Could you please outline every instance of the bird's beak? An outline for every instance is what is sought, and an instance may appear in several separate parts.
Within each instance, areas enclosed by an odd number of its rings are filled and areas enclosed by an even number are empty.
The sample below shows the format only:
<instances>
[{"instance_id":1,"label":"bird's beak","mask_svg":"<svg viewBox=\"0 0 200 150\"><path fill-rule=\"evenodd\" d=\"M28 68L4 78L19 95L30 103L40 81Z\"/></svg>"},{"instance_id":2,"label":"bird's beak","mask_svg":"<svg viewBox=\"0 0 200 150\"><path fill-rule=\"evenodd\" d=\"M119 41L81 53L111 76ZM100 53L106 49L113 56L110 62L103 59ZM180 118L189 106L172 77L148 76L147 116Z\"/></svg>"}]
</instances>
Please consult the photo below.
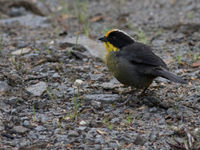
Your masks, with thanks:
<instances>
[{"instance_id":1,"label":"bird's beak","mask_svg":"<svg viewBox=\"0 0 200 150\"><path fill-rule=\"evenodd\" d=\"M101 38L97 39L103 42L107 42L108 41L106 37L104 35L103 37L99 37Z\"/></svg>"}]
</instances>

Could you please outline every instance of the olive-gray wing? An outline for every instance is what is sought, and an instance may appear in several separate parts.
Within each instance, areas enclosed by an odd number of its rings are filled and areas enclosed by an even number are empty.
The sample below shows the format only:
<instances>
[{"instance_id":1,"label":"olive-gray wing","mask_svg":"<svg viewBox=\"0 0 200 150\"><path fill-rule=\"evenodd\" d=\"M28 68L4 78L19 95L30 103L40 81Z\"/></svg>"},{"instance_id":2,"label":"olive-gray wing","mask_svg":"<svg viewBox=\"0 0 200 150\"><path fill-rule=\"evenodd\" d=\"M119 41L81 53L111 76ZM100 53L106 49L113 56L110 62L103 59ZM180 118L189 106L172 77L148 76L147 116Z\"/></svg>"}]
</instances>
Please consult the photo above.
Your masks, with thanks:
<instances>
[{"instance_id":1,"label":"olive-gray wing","mask_svg":"<svg viewBox=\"0 0 200 150\"><path fill-rule=\"evenodd\" d=\"M138 42L136 42L132 44L127 46L122 49L121 50L118 55L123 57L130 61L131 63L135 63L149 65L159 67L157 66L162 67L166 69L168 69L167 66L163 60L152 52L152 49L148 46Z\"/></svg>"}]
</instances>

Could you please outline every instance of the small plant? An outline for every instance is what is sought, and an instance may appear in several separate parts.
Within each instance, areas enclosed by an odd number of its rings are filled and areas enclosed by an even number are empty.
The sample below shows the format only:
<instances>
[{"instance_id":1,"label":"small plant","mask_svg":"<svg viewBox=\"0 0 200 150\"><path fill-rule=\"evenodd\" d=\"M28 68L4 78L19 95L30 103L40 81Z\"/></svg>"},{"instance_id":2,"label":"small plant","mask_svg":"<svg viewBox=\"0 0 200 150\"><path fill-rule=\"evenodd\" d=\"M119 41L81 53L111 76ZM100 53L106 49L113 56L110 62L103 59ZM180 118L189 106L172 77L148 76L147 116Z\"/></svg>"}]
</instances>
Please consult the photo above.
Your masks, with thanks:
<instances>
[{"instance_id":1,"label":"small plant","mask_svg":"<svg viewBox=\"0 0 200 150\"><path fill-rule=\"evenodd\" d=\"M2 51L3 38L3 36L1 36L0 39L0 55Z\"/></svg>"},{"instance_id":2,"label":"small plant","mask_svg":"<svg viewBox=\"0 0 200 150\"><path fill-rule=\"evenodd\" d=\"M182 59L180 55L179 56L178 54L177 59L178 64L182 64Z\"/></svg>"},{"instance_id":3,"label":"small plant","mask_svg":"<svg viewBox=\"0 0 200 150\"><path fill-rule=\"evenodd\" d=\"M33 110L33 115L32 118L34 122L36 120L36 117L35 106L34 104L32 108Z\"/></svg>"},{"instance_id":4,"label":"small plant","mask_svg":"<svg viewBox=\"0 0 200 150\"><path fill-rule=\"evenodd\" d=\"M45 45L45 49L48 55L49 54L50 56L51 52L47 45Z\"/></svg>"},{"instance_id":5,"label":"small plant","mask_svg":"<svg viewBox=\"0 0 200 150\"><path fill-rule=\"evenodd\" d=\"M16 61L17 60L13 57L10 57L10 60L12 64L16 70L20 70L20 67Z\"/></svg>"},{"instance_id":6,"label":"small plant","mask_svg":"<svg viewBox=\"0 0 200 150\"><path fill-rule=\"evenodd\" d=\"M60 120L58 118L57 123L57 125L60 130L62 130L62 128Z\"/></svg>"},{"instance_id":7,"label":"small plant","mask_svg":"<svg viewBox=\"0 0 200 150\"><path fill-rule=\"evenodd\" d=\"M81 28L82 26L83 31L86 36L89 36L89 31L90 33L89 28L89 23L88 18L89 18L87 10L87 1L85 0L82 1L76 0L74 2L74 8L76 16L77 19L80 26Z\"/></svg>"},{"instance_id":8,"label":"small plant","mask_svg":"<svg viewBox=\"0 0 200 150\"><path fill-rule=\"evenodd\" d=\"M46 92L50 99L53 100L55 99L53 95L50 91L48 87L46 88Z\"/></svg>"},{"instance_id":9,"label":"small plant","mask_svg":"<svg viewBox=\"0 0 200 150\"><path fill-rule=\"evenodd\" d=\"M80 33L77 33L76 38L75 49L79 48L78 47L78 42Z\"/></svg>"},{"instance_id":10,"label":"small plant","mask_svg":"<svg viewBox=\"0 0 200 150\"><path fill-rule=\"evenodd\" d=\"M59 10L59 14L67 14L68 12L68 3L67 3L63 0L61 0L57 2L60 2L60 7L58 8Z\"/></svg>"},{"instance_id":11,"label":"small plant","mask_svg":"<svg viewBox=\"0 0 200 150\"><path fill-rule=\"evenodd\" d=\"M154 36L157 36L155 37L162 35L163 31L164 30L160 28L160 29L157 30Z\"/></svg>"},{"instance_id":12,"label":"small plant","mask_svg":"<svg viewBox=\"0 0 200 150\"><path fill-rule=\"evenodd\" d=\"M72 109L70 112L65 118L69 118L71 120L77 120L78 116L79 118L80 112L79 111L81 104L79 101L80 99L80 95L79 86L78 88L78 92L76 96L75 96L73 101L74 105L73 111Z\"/></svg>"},{"instance_id":13,"label":"small plant","mask_svg":"<svg viewBox=\"0 0 200 150\"><path fill-rule=\"evenodd\" d=\"M71 49L69 48L67 48L67 55L70 56L71 54Z\"/></svg>"},{"instance_id":14,"label":"small plant","mask_svg":"<svg viewBox=\"0 0 200 150\"><path fill-rule=\"evenodd\" d=\"M110 130L112 130L114 126L113 123L109 122L107 117L105 116L103 120L104 125Z\"/></svg>"},{"instance_id":15,"label":"small plant","mask_svg":"<svg viewBox=\"0 0 200 150\"><path fill-rule=\"evenodd\" d=\"M195 63L198 59L200 55L200 54L195 54L197 53L193 54L193 63Z\"/></svg>"},{"instance_id":16,"label":"small plant","mask_svg":"<svg viewBox=\"0 0 200 150\"><path fill-rule=\"evenodd\" d=\"M133 121L134 118L132 113L129 113L127 117L126 118L126 123L130 125Z\"/></svg>"},{"instance_id":17,"label":"small plant","mask_svg":"<svg viewBox=\"0 0 200 150\"><path fill-rule=\"evenodd\" d=\"M176 115L178 112L178 106L176 105L175 104L173 108L175 113Z\"/></svg>"},{"instance_id":18,"label":"small plant","mask_svg":"<svg viewBox=\"0 0 200 150\"><path fill-rule=\"evenodd\" d=\"M148 42L147 37L144 31L143 30L139 30L137 34L138 36L138 40L143 43L146 44L147 44L147 40Z\"/></svg>"},{"instance_id":19,"label":"small plant","mask_svg":"<svg viewBox=\"0 0 200 150\"><path fill-rule=\"evenodd\" d=\"M110 130L114 129L113 128L113 124L112 123L108 123L107 128Z\"/></svg>"},{"instance_id":20,"label":"small plant","mask_svg":"<svg viewBox=\"0 0 200 150\"><path fill-rule=\"evenodd\" d=\"M194 19L193 18L193 14L194 16L193 12L189 12L188 11L187 16L189 19L190 20Z\"/></svg>"}]
</instances>

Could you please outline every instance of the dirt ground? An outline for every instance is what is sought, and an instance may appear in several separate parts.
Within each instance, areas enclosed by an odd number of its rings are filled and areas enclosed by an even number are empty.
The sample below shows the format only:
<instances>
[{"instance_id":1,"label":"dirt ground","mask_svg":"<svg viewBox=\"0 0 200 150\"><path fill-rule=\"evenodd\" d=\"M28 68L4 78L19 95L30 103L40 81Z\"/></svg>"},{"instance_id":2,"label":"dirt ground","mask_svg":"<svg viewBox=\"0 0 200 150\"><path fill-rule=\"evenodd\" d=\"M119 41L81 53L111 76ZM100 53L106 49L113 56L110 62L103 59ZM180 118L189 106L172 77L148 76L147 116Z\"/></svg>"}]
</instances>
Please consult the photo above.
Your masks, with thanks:
<instances>
[{"instance_id":1,"label":"dirt ground","mask_svg":"<svg viewBox=\"0 0 200 150\"><path fill-rule=\"evenodd\" d=\"M87 150L102 149L109 150L114 149L161 150L200 150L200 0L194 0L90 0L0 0L0 149L23 150L54 149L83 149ZM111 28L118 28L127 32L137 40L151 46L156 54L163 58L172 72L188 81L188 85L180 85L158 77L147 90L147 96L139 100L133 97L131 103L117 108L117 104L127 99L130 94L131 89L120 84L109 72L104 63L105 51L103 44L98 41L99 37Z\"/></svg>"}]
</instances>

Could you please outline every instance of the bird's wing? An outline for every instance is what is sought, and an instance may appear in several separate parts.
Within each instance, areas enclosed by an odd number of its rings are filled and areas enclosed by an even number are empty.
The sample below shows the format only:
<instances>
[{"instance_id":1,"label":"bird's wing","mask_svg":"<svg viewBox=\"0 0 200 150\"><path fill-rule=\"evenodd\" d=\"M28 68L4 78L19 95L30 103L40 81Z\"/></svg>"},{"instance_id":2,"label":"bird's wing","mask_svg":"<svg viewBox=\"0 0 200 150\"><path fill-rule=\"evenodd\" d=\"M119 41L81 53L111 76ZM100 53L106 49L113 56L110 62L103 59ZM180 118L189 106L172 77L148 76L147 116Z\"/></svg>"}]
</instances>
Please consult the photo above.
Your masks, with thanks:
<instances>
[{"instance_id":1,"label":"bird's wing","mask_svg":"<svg viewBox=\"0 0 200 150\"><path fill-rule=\"evenodd\" d=\"M119 52L122 54L118 54L124 57L131 62L134 63L144 64L158 67L159 66L164 68L167 69L167 66L163 60L152 52L152 49L150 47L138 42L136 42L133 44L125 47Z\"/></svg>"}]
</instances>

